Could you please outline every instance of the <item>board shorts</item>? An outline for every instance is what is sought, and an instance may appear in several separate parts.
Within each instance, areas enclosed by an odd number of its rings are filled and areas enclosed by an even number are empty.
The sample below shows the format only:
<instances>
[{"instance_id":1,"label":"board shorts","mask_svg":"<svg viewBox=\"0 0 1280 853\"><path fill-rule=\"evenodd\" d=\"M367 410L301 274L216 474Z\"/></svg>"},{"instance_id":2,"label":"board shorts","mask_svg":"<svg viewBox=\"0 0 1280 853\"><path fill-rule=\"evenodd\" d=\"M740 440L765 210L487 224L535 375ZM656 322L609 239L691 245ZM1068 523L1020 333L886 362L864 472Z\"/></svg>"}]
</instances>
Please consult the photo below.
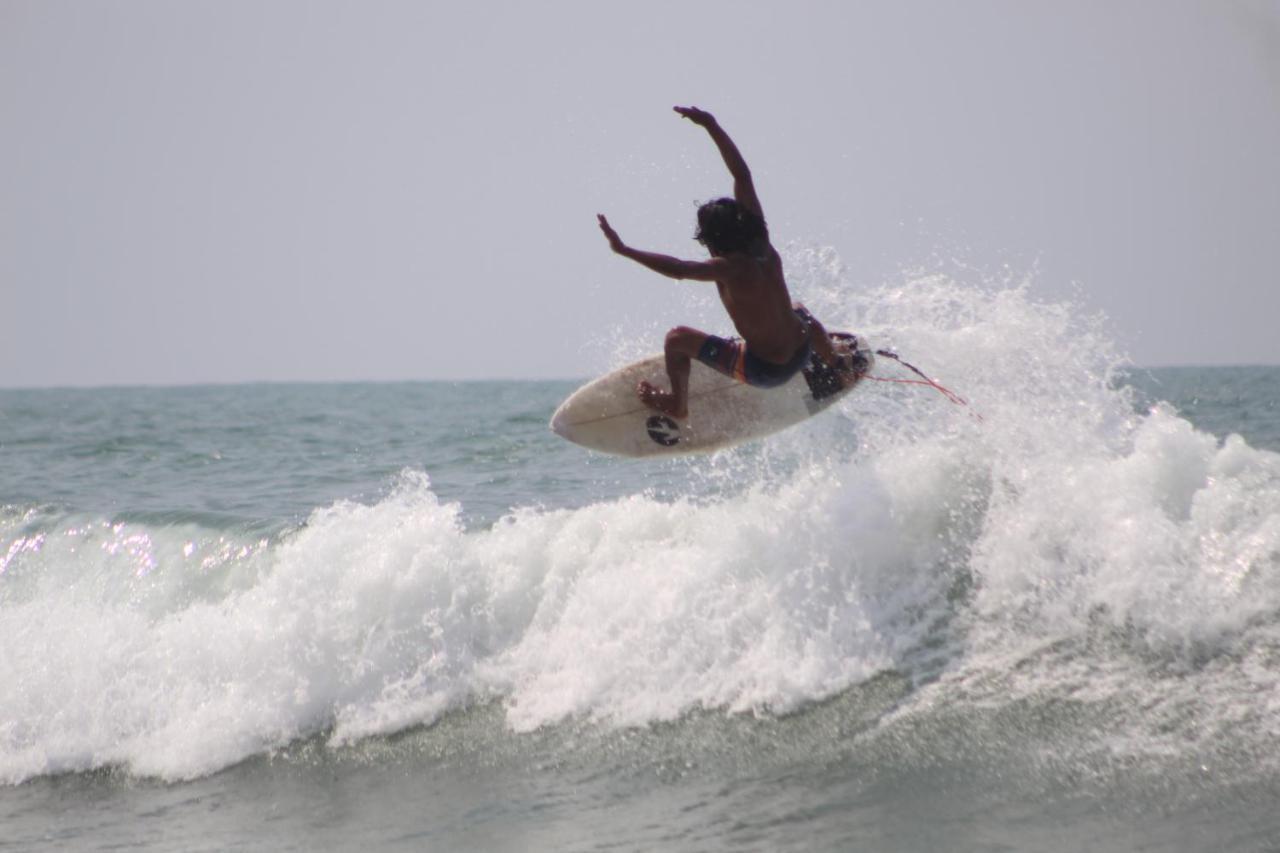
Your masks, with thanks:
<instances>
[{"instance_id":1,"label":"board shorts","mask_svg":"<svg viewBox=\"0 0 1280 853\"><path fill-rule=\"evenodd\" d=\"M760 388L772 388L784 384L803 369L809 363L811 352L810 340L807 333L804 342L791 358L781 365L761 359L749 350L744 341L737 338L724 338L708 335L698 352L697 359L713 369L740 382Z\"/></svg>"}]
</instances>

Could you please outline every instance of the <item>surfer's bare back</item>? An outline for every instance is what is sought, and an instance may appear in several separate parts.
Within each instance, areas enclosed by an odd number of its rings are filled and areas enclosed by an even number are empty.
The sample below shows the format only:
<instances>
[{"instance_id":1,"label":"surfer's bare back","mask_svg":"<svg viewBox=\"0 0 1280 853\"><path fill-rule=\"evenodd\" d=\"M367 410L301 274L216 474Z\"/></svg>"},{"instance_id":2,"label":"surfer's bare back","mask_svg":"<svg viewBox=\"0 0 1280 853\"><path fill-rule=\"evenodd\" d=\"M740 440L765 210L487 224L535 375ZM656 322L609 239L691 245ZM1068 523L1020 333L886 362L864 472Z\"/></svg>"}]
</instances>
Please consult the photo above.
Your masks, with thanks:
<instances>
[{"instance_id":1,"label":"surfer's bare back","mask_svg":"<svg viewBox=\"0 0 1280 853\"><path fill-rule=\"evenodd\" d=\"M613 251L670 278L715 281L723 304L741 338L722 338L685 326L674 327L666 334L664 352L671 390L667 392L646 381L640 383L636 392L646 405L679 419L687 415L688 381L693 357L738 381L765 388L782 385L808 364L812 352L832 367L840 363L823 326L800 305L792 303L778 253L772 246L750 171L734 143L709 112L693 107L674 107L678 114L707 130L734 179L734 196L709 201L698 208L696 240L705 246L711 257L704 261L686 260L627 247L603 215L598 215L599 224Z\"/></svg>"}]
</instances>

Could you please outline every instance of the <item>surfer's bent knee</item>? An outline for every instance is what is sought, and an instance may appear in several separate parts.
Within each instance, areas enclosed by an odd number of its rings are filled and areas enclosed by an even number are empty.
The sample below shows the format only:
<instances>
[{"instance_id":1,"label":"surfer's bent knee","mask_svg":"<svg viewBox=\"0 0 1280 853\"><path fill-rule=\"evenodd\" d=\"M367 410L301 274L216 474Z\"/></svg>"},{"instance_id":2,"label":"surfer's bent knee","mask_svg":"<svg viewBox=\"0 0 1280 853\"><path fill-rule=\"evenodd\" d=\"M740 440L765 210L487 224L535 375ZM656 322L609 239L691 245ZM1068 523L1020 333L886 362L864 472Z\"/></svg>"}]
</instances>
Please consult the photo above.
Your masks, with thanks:
<instances>
[{"instance_id":1,"label":"surfer's bent knee","mask_svg":"<svg viewBox=\"0 0 1280 853\"><path fill-rule=\"evenodd\" d=\"M702 341L708 336L699 330L686 326L678 326L669 330L664 341L665 349L685 352L690 355L695 355Z\"/></svg>"}]
</instances>

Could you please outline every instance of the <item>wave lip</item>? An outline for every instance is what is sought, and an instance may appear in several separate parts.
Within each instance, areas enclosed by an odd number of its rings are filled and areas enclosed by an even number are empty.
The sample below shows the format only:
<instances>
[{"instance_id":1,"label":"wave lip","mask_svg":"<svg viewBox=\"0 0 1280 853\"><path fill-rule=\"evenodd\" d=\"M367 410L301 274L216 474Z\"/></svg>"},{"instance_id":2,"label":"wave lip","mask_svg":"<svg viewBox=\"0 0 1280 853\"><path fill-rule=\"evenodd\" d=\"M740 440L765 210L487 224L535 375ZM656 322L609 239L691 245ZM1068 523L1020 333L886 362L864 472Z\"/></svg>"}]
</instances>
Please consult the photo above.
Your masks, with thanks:
<instances>
[{"instance_id":1,"label":"wave lip","mask_svg":"<svg viewBox=\"0 0 1280 853\"><path fill-rule=\"evenodd\" d=\"M0 772L9 783L42 774L112 765L168 779L201 775L309 733L326 730L335 744L433 721L446 711L497 696L506 699L508 724L521 731L583 715L622 726L673 718L693 707L788 710L860 680L892 663L895 641L886 639L904 604L871 605L859 593L867 567L848 558L849 534L834 519L848 499L833 482L813 481L704 506L634 497L569 511L518 511L489 530L466 533L457 522L459 507L437 501L424 475L407 473L393 495L373 506L342 503L315 513L306 526L276 545L232 560L247 578L224 595L200 597L175 583L169 607L139 608L131 595L104 601L41 590L6 609L6 648L44 636L41 656L6 656L0 677L23 688L0 699L5 726ZM172 556L147 572L132 575L137 589L160 586L194 562ZM190 550L177 541L193 531L150 531L151 546L170 555ZM134 567L151 558L115 554ZM886 543L887 567L900 561Z\"/></svg>"}]
</instances>

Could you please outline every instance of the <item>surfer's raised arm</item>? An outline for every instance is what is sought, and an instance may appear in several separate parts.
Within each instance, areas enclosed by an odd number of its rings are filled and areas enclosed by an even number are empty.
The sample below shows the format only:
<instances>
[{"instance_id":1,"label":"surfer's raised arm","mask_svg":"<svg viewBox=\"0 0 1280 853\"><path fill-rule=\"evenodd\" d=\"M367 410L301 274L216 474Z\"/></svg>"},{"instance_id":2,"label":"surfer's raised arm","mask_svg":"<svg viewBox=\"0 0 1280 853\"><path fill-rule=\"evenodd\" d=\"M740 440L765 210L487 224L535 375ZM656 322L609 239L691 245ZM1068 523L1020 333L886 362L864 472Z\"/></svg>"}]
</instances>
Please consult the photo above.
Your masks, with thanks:
<instances>
[{"instance_id":1,"label":"surfer's raised arm","mask_svg":"<svg viewBox=\"0 0 1280 853\"><path fill-rule=\"evenodd\" d=\"M762 208L755 189L750 171L744 159L734 143L728 135L720 126L712 114L696 107L677 107L673 108L675 112L707 130L718 149L726 166L734 180L734 196L740 205L763 218Z\"/></svg>"},{"instance_id":2,"label":"surfer's raised arm","mask_svg":"<svg viewBox=\"0 0 1280 853\"><path fill-rule=\"evenodd\" d=\"M732 263L728 258L712 258L707 261L689 261L658 253L635 249L625 245L603 214L597 214L599 225L614 252L637 262L648 268L665 276L676 279L690 279L702 281L713 281L725 274L725 268Z\"/></svg>"}]
</instances>

